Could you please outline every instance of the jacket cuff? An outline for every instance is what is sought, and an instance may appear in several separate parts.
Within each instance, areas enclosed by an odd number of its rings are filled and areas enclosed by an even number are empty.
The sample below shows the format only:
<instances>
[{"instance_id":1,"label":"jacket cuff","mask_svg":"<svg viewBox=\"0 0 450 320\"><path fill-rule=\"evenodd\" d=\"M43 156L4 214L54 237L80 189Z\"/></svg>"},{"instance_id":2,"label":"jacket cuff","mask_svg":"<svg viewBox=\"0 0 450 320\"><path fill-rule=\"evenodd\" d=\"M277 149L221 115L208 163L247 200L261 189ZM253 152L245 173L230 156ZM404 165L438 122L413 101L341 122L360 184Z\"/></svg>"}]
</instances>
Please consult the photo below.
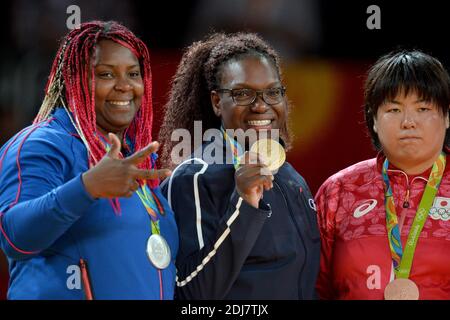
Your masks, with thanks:
<instances>
[{"instance_id":1,"label":"jacket cuff","mask_svg":"<svg viewBox=\"0 0 450 320\"><path fill-rule=\"evenodd\" d=\"M56 199L60 210L69 216L76 218L80 217L96 200L87 192L83 183L82 178L82 174L79 174L71 180L66 183L55 190Z\"/></svg>"},{"instance_id":2,"label":"jacket cuff","mask_svg":"<svg viewBox=\"0 0 450 320\"><path fill-rule=\"evenodd\" d=\"M271 215L272 211L270 207L266 203L261 200L260 200L259 204L259 208L256 208L243 199L242 200L240 207L240 211L243 212L248 212L256 215L260 215L264 217L264 218ZM230 201L233 206L236 207L239 200L241 198L235 188L231 196Z\"/></svg>"}]
</instances>

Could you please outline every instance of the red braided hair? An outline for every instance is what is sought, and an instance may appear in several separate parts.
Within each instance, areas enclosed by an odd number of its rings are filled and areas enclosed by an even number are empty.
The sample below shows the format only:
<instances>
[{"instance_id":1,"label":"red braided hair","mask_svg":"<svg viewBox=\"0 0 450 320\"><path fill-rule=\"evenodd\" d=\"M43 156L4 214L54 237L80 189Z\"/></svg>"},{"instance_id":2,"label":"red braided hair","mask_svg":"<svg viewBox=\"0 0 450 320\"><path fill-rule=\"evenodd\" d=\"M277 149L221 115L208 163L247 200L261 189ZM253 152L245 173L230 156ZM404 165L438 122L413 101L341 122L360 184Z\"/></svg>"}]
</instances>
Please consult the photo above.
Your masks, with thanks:
<instances>
[{"instance_id":1,"label":"red braided hair","mask_svg":"<svg viewBox=\"0 0 450 320\"><path fill-rule=\"evenodd\" d=\"M96 46L101 39L109 39L129 49L139 60L144 87L144 92L141 105L139 110L129 127L124 134L124 142L127 137L132 143L132 152L137 151L149 144L152 140L151 133L153 112L152 111L152 83L149 52L146 45L124 26L114 21L92 21L81 24L80 29L74 29L65 36L55 57L46 87L46 96L39 112L34 121L39 122L49 117L52 111L63 103L72 115L76 129L82 138L88 150L88 159L90 166L95 165L106 153L105 148L97 133L95 105L95 83L94 68L91 62L95 60ZM143 169L151 169L153 165L149 158L138 166ZM158 181L150 181L150 187L157 187Z\"/></svg>"}]
</instances>

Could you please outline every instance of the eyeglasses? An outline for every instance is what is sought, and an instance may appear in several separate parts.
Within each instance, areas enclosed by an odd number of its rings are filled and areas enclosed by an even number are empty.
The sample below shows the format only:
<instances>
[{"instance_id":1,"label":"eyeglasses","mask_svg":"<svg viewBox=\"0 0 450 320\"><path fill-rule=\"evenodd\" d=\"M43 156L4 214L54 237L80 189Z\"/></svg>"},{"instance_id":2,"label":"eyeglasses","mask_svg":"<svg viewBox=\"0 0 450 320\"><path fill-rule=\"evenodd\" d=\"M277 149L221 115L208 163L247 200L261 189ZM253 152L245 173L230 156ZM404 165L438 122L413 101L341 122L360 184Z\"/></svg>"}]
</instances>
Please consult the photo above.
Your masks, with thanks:
<instances>
[{"instance_id":1,"label":"eyeglasses","mask_svg":"<svg viewBox=\"0 0 450 320\"><path fill-rule=\"evenodd\" d=\"M264 102L269 105L274 105L282 102L285 94L286 88L284 87L277 87L261 90L256 90L248 88L230 89L217 89L216 92L229 92L233 100L237 105L246 106L253 104L258 96L261 96Z\"/></svg>"}]
</instances>

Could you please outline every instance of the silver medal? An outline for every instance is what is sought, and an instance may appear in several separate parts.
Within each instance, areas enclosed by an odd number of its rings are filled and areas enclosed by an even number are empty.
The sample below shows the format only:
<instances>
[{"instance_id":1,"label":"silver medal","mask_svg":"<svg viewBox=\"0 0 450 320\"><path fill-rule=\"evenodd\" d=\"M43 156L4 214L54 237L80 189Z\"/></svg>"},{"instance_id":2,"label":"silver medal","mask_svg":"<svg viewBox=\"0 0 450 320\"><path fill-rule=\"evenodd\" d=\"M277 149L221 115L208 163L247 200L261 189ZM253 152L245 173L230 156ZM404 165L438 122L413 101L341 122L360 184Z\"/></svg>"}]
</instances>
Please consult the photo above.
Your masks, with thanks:
<instances>
[{"instance_id":1,"label":"silver medal","mask_svg":"<svg viewBox=\"0 0 450 320\"><path fill-rule=\"evenodd\" d=\"M149 238L147 242L147 254L149 259L156 268L161 269L165 269L170 263L171 259L171 255L170 248L167 242L161 235L157 234L152 234Z\"/></svg>"}]
</instances>

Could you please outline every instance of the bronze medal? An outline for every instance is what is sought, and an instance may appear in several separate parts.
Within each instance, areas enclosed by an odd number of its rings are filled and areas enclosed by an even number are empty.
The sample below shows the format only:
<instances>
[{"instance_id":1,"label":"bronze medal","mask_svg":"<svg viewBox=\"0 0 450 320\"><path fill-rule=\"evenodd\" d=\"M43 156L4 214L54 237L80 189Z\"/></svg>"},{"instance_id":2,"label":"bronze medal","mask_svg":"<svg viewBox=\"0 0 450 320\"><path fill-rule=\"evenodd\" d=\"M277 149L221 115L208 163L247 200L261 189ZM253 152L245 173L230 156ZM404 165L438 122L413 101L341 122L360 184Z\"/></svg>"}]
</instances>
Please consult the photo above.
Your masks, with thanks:
<instances>
[{"instance_id":1,"label":"bronze medal","mask_svg":"<svg viewBox=\"0 0 450 320\"><path fill-rule=\"evenodd\" d=\"M417 286L414 282L409 279L405 278L397 278L391 282L387 285L384 291L384 296L385 300L419 300L419 290Z\"/></svg>"},{"instance_id":2,"label":"bronze medal","mask_svg":"<svg viewBox=\"0 0 450 320\"><path fill-rule=\"evenodd\" d=\"M281 144L274 140L270 139L260 139L253 144L250 150L252 152L258 153L262 156L268 161L267 165L269 170L273 172L279 169L284 163L286 159L286 154L284 149Z\"/></svg>"},{"instance_id":3,"label":"bronze medal","mask_svg":"<svg viewBox=\"0 0 450 320\"><path fill-rule=\"evenodd\" d=\"M165 269L170 263L171 257L171 253L170 248L167 242L161 235L157 234L152 234L149 238L147 242L147 255L149 259L154 266L159 269Z\"/></svg>"}]
</instances>

